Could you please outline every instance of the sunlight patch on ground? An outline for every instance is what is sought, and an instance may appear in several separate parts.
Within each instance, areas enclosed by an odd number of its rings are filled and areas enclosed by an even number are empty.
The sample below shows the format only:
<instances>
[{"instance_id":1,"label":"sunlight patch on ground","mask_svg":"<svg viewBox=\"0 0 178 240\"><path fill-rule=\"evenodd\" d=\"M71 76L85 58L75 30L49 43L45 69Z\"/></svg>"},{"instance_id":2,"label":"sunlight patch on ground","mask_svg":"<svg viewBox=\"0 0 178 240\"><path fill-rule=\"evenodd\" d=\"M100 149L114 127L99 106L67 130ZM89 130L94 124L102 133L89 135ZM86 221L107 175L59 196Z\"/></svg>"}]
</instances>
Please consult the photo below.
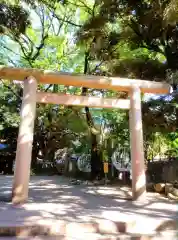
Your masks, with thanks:
<instances>
[{"instance_id":1,"label":"sunlight patch on ground","mask_svg":"<svg viewBox=\"0 0 178 240\"><path fill-rule=\"evenodd\" d=\"M85 193L96 194L94 195L98 194L104 196L122 197L128 198L126 197L131 197L132 195L131 189L130 189L127 187L108 187L106 186L102 187L98 186L100 187L91 187L83 191L87 192Z\"/></svg>"},{"instance_id":2,"label":"sunlight patch on ground","mask_svg":"<svg viewBox=\"0 0 178 240\"><path fill-rule=\"evenodd\" d=\"M178 211L178 205L172 204L173 205L169 205L163 202L154 202L156 203L151 203L146 207L149 209L160 210L160 209L164 210L168 210L173 212Z\"/></svg>"}]
</instances>

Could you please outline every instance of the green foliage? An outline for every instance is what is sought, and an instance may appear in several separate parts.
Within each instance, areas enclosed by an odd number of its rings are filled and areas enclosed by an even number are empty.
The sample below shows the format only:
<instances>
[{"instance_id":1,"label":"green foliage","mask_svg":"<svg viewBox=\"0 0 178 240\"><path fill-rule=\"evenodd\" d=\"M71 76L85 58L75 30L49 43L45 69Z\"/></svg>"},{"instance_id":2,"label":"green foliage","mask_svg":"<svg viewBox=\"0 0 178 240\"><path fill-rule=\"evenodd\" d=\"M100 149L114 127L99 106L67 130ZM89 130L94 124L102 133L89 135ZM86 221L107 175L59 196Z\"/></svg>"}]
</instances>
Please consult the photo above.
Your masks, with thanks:
<instances>
[{"instance_id":1,"label":"green foliage","mask_svg":"<svg viewBox=\"0 0 178 240\"><path fill-rule=\"evenodd\" d=\"M168 138L170 148L168 153L167 154L172 156L173 154L176 158L178 155L178 133L176 132L171 132L173 133L169 133L167 136L167 140Z\"/></svg>"},{"instance_id":2,"label":"green foliage","mask_svg":"<svg viewBox=\"0 0 178 240\"><path fill-rule=\"evenodd\" d=\"M0 140L3 140L9 145L8 152L15 151L19 122L20 118L19 113L21 101L20 96L20 90L19 86L11 84L8 83L10 82L4 81L0 81Z\"/></svg>"},{"instance_id":3,"label":"green foliage","mask_svg":"<svg viewBox=\"0 0 178 240\"><path fill-rule=\"evenodd\" d=\"M18 86L17 87L12 85L12 89L14 90L10 90L9 87L8 89L9 83L8 83L4 85L1 81L0 86L0 120L1 118L0 125L0 130L2 131L7 128L14 128L18 127L19 122L18 109L18 104L19 98L18 100L16 96L14 96L14 91L17 95L19 91Z\"/></svg>"},{"instance_id":4,"label":"green foliage","mask_svg":"<svg viewBox=\"0 0 178 240\"><path fill-rule=\"evenodd\" d=\"M164 18L165 24L166 24L176 25L176 23L178 19L178 1L176 0L173 0L169 1L169 2L164 11Z\"/></svg>"},{"instance_id":5,"label":"green foliage","mask_svg":"<svg viewBox=\"0 0 178 240\"><path fill-rule=\"evenodd\" d=\"M141 52L144 52L146 48L149 54L155 53L159 59L161 55L166 58L167 63L167 67L173 70L177 69L177 61L176 61L178 53L177 52L177 28L176 24L174 25L164 25L164 14L166 10L172 3L177 1L145 1L141 0L137 1L122 1L118 3L118 0L110 1L106 0L98 1L98 10L96 15L90 17L82 27L80 31L79 40L83 40L83 36L85 39L85 41L90 41L91 37L95 39L96 45L95 49L97 52L99 44L99 49L102 49L106 41L108 41L109 47L113 48L115 45L119 46L122 42L129 44L131 49L138 49L142 48ZM110 25L109 32L107 29Z\"/></svg>"}]
</instances>

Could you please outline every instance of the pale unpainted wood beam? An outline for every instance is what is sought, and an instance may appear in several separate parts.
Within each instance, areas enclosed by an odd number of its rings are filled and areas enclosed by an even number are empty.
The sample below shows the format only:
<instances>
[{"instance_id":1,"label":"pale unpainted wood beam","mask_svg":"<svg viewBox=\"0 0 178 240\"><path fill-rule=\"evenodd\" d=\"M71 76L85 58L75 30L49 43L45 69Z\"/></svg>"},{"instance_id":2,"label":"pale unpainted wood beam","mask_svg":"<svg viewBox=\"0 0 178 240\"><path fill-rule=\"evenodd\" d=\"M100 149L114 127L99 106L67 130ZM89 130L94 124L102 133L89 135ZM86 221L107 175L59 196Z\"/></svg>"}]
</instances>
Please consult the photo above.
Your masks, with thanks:
<instances>
[{"instance_id":1,"label":"pale unpainted wood beam","mask_svg":"<svg viewBox=\"0 0 178 240\"><path fill-rule=\"evenodd\" d=\"M140 88L142 92L146 93L165 94L169 93L171 88L170 85L164 82L160 82L150 81L135 79L131 79L115 77L95 76L91 76L75 74L59 72L43 70L36 69L16 68L0 66L0 78L15 80L21 80L23 81L26 77L30 76L34 76L40 83L47 84L57 84L69 86L83 87L99 89L106 89L118 91L129 91L134 85Z\"/></svg>"},{"instance_id":2,"label":"pale unpainted wood beam","mask_svg":"<svg viewBox=\"0 0 178 240\"><path fill-rule=\"evenodd\" d=\"M48 93L38 92L37 95L37 102L47 104L45 103L52 104L56 104L76 106L83 106L81 107L87 106L95 108L112 108L129 109L130 107L130 100L128 99L120 99L102 98L90 96L86 96L70 95L64 94Z\"/></svg>"}]
</instances>

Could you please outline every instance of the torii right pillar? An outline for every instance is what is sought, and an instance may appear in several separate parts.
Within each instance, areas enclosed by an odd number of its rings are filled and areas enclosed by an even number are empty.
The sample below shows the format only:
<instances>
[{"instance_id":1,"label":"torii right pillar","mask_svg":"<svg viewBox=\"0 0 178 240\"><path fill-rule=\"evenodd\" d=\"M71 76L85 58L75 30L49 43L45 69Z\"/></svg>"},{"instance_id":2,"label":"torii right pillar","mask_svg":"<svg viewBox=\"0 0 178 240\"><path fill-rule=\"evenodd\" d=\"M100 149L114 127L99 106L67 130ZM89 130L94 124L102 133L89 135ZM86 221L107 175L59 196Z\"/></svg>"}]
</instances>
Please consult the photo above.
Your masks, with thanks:
<instances>
[{"instance_id":1,"label":"torii right pillar","mask_svg":"<svg viewBox=\"0 0 178 240\"><path fill-rule=\"evenodd\" d=\"M131 155L132 169L132 199L135 200L139 200L144 201L146 198L146 180L145 173L144 154L143 139L142 120L141 99L141 92L139 87L135 86L133 86L130 91L130 110L129 114L130 130Z\"/></svg>"}]
</instances>

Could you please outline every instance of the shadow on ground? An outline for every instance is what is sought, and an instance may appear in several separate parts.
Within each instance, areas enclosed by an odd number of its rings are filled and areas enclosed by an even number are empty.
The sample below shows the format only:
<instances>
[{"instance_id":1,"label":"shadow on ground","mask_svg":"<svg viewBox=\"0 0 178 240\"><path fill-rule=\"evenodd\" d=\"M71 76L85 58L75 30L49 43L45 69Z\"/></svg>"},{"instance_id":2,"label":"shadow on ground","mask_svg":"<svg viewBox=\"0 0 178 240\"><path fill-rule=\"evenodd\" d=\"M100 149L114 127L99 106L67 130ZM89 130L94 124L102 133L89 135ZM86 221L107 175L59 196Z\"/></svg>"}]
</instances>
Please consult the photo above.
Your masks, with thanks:
<instances>
[{"instance_id":1,"label":"shadow on ground","mask_svg":"<svg viewBox=\"0 0 178 240\"><path fill-rule=\"evenodd\" d=\"M108 219L116 222L124 214L132 218L136 217L142 219L143 217L150 218L150 222L153 218L158 219L162 218L169 219L177 218L177 203L170 202L163 198L157 196L149 195L145 203L141 203L124 200L123 197L128 197L129 194L127 189L116 187L111 187L105 186L99 187L79 185L70 185L68 179L60 176L52 176L48 177L36 176L31 178L29 189L29 202L23 205L24 206L14 207L10 203L0 202L0 221L11 221L12 212L14 215L15 221L23 221L24 218L29 221L36 221L40 219L47 219L71 221L91 221L94 219ZM11 192L12 181L13 177L9 176L0 176L0 195L10 194ZM11 216L7 215L7 210L11 212Z\"/></svg>"}]
</instances>

